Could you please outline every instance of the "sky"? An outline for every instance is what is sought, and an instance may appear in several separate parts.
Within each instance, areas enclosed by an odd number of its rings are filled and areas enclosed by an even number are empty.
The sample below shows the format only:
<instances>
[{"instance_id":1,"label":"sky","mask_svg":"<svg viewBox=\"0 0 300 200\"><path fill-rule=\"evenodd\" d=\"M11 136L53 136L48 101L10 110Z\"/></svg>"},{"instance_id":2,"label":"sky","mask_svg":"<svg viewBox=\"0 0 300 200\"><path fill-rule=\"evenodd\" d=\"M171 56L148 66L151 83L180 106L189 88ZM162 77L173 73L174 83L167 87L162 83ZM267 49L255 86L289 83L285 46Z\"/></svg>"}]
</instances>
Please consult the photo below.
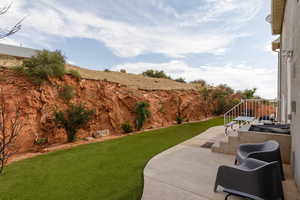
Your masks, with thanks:
<instances>
[{"instance_id":1,"label":"sky","mask_svg":"<svg viewBox=\"0 0 300 200\"><path fill-rule=\"evenodd\" d=\"M164 70L169 76L175 78L183 77L187 81L202 79L211 85L226 84L238 91L248 88L258 88L257 94L265 98L276 98L277 68L277 54L271 51L271 42L277 38L271 34L271 26L265 21L265 17L270 13L271 0L125 0L23 0L2 0L1 4L5 5L12 1L12 6L8 13L0 17L0 27L8 27L25 17L21 31L10 37L0 41L2 43L34 48L38 49L61 50L66 57L68 62L86 68L100 70L109 69L117 71L124 68L130 73L140 73L148 69Z\"/></svg>"}]
</instances>

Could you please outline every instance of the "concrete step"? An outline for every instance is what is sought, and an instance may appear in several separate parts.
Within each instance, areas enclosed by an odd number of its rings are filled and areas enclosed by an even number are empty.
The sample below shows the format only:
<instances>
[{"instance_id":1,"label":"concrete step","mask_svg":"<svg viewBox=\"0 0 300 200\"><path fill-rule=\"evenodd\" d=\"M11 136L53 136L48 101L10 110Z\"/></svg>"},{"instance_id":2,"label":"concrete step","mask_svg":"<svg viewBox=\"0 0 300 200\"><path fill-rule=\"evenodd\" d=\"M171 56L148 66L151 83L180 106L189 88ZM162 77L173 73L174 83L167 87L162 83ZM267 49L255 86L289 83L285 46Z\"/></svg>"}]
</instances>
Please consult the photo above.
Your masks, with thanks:
<instances>
[{"instance_id":1,"label":"concrete step","mask_svg":"<svg viewBox=\"0 0 300 200\"><path fill-rule=\"evenodd\" d=\"M215 152L229 154L236 154L236 150L241 143L245 143L246 142L241 140L243 139L238 135L238 132L235 132L235 134L232 134L226 137L225 136L219 139L215 143L211 148L212 152Z\"/></svg>"},{"instance_id":2,"label":"concrete step","mask_svg":"<svg viewBox=\"0 0 300 200\"><path fill-rule=\"evenodd\" d=\"M223 153L223 149L221 148L221 144L224 143L228 143L228 137L224 136L224 137L217 139L211 149L212 152L221 153Z\"/></svg>"},{"instance_id":3,"label":"concrete step","mask_svg":"<svg viewBox=\"0 0 300 200\"><path fill-rule=\"evenodd\" d=\"M228 139L228 143L236 143L240 141L240 138L237 136L229 136Z\"/></svg>"},{"instance_id":4,"label":"concrete step","mask_svg":"<svg viewBox=\"0 0 300 200\"><path fill-rule=\"evenodd\" d=\"M211 151L214 152L219 153L223 153L219 151L219 142L215 142L211 148Z\"/></svg>"}]
</instances>

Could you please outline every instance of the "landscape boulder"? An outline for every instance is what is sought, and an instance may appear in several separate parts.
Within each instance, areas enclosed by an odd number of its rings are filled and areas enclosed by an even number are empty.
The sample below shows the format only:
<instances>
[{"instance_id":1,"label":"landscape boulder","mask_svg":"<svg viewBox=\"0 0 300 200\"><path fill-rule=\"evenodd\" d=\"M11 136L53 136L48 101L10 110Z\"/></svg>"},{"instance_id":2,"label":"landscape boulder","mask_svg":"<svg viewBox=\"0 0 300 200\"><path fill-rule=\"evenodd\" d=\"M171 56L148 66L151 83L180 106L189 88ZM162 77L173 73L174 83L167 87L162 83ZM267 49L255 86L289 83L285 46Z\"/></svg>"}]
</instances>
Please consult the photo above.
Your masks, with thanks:
<instances>
[{"instance_id":1,"label":"landscape boulder","mask_svg":"<svg viewBox=\"0 0 300 200\"><path fill-rule=\"evenodd\" d=\"M107 136L111 135L110 134L110 131L107 129L103 130L101 130L97 131L92 134L93 137L96 138Z\"/></svg>"}]
</instances>

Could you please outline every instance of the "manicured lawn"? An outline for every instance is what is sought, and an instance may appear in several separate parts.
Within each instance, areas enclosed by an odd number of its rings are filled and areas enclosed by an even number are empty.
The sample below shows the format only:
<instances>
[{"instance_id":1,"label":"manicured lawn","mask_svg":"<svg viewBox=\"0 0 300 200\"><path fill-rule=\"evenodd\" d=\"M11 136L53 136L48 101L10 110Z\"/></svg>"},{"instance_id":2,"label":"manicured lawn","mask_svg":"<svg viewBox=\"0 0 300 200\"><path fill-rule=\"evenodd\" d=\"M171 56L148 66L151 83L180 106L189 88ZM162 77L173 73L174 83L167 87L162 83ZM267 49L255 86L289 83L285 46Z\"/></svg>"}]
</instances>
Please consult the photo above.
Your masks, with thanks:
<instances>
[{"instance_id":1,"label":"manicured lawn","mask_svg":"<svg viewBox=\"0 0 300 200\"><path fill-rule=\"evenodd\" d=\"M223 124L223 120L220 118L203 122L187 124L173 127L156 130L105 142L85 145L77 147L72 149L55 152L18 162L8 166L0 177L0 200L105 200L135 200L140 199L143 189L143 170L148 161L157 154L204 131L210 127Z\"/></svg>"}]
</instances>

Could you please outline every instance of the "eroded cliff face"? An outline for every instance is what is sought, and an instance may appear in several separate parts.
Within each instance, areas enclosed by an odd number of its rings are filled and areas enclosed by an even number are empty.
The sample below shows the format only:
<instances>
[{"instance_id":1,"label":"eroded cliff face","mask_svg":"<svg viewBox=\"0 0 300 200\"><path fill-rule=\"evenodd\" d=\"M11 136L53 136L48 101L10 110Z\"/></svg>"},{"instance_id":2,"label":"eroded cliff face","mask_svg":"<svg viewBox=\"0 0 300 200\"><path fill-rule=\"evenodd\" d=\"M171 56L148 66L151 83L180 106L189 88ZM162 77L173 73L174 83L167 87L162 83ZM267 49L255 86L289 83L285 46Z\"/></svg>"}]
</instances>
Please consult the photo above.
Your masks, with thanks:
<instances>
[{"instance_id":1,"label":"eroded cliff face","mask_svg":"<svg viewBox=\"0 0 300 200\"><path fill-rule=\"evenodd\" d=\"M142 101L147 101L150 105L151 116L144 126L145 129L163 127L174 124L176 119L177 114L180 110L182 116L188 121L200 120L209 116L204 116L204 111L201 98L197 91L187 90L172 90L148 91L128 88L122 85L105 81L88 80L84 79L79 81L70 76L66 75L63 80L53 79L49 82L45 82L40 86L35 85L25 77L17 75L11 70L0 68L0 87L4 96L4 100L9 110L8 117L12 116L15 106L19 101L23 124L23 128L17 140L16 145L20 152L28 151L34 148L34 141L36 137L47 137L49 140L49 144L62 143L66 141L65 133L63 129L57 128L54 121L54 112L58 110L65 110L68 106L59 96L59 92L64 85L70 85L75 89L76 94L70 103L82 103L88 108L95 109L96 114L86 127L78 132L78 138L83 138L92 135L93 132L100 130L109 129L111 134L122 134L121 124L127 121L134 125L136 115L134 111L136 103Z\"/></svg>"}]
</instances>

